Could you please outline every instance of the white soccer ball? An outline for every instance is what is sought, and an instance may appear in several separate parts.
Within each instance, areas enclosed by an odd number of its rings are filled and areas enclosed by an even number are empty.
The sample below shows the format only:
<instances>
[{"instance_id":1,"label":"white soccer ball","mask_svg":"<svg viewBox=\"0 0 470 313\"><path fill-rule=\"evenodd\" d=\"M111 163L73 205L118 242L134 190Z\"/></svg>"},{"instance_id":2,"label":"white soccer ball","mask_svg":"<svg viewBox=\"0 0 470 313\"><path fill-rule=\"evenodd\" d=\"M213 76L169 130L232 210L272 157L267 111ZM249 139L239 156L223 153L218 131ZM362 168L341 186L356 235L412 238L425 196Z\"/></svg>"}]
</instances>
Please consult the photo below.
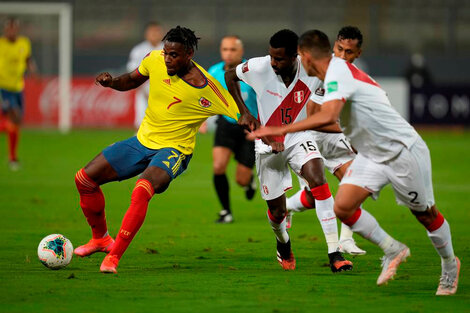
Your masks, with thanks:
<instances>
[{"instance_id":1,"label":"white soccer ball","mask_svg":"<svg viewBox=\"0 0 470 313\"><path fill-rule=\"evenodd\" d=\"M38 247L38 257L42 264L49 268L54 270L63 268L69 264L72 258L73 252L73 248L72 244L69 239L64 236L60 234L51 234L42 239Z\"/></svg>"}]
</instances>

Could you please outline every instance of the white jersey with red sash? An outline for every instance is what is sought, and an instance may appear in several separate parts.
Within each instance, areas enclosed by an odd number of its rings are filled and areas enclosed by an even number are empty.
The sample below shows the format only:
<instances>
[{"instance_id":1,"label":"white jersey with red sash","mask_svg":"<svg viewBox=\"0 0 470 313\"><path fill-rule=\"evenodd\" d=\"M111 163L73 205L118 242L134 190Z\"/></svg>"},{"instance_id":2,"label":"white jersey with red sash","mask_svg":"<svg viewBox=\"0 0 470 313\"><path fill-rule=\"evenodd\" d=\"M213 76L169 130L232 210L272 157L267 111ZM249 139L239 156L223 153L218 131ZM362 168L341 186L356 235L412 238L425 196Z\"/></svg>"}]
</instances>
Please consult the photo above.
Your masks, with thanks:
<instances>
[{"instance_id":1,"label":"white jersey with red sash","mask_svg":"<svg viewBox=\"0 0 470 313\"><path fill-rule=\"evenodd\" d=\"M297 71L294 79L291 84L287 87L280 76L275 73L271 66L270 55L263 57L253 58L237 66L236 71L238 77L253 88L257 95L259 118L261 124L267 126L280 126L284 124L288 124L305 119L307 115L306 105L309 99L317 103L322 103L322 97L314 92L323 86L322 82L316 77L309 77L305 71L300 61L300 58L297 59ZM278 137L274 138L276 141L283 142L286 148L299 141L295 138L305 132L288 134L284 137Z\"/></svg>"}]
</instances>

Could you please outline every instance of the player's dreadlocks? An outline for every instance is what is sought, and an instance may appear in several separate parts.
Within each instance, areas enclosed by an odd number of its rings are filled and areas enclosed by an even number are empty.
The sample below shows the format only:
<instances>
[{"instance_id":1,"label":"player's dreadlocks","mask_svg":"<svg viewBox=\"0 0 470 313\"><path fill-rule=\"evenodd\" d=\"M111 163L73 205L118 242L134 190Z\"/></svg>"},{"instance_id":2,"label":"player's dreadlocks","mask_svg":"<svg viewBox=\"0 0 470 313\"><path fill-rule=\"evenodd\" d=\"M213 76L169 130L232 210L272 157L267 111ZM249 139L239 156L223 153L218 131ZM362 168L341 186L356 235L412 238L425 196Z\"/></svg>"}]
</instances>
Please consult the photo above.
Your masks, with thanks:
<instances>
[{"instance_id":1,"label":"player's dreadlocks","mask_svg":"<svg viewBox=\"0 0 470 313\"><path fill-rule=\"evenodd\" d=\"M168 33L164 36L163 41L172 42L176 42L180 43L184 45L187 51L193 50L193 51L197 49L197 45L200 38L196 36L194 31L190 30L189 28L181 27L178 25L177 27L172 29L168 31Z\"/></svg>"},{"instance_id":2,"label":"player's dreadlocks","mask_svg":"<svg viewBox=\"0 0 470 313\"><path fill-rule=\"evenodd\" d=\"M353 26L344 26L346 27L342 27L338 33L337 38L339 40L348 39L352 39L352 40L356 39L358 40L357 47L360 48L362 44L363 40L363 37L361 32L357 27Z\"/></svg>"}]
</instances>

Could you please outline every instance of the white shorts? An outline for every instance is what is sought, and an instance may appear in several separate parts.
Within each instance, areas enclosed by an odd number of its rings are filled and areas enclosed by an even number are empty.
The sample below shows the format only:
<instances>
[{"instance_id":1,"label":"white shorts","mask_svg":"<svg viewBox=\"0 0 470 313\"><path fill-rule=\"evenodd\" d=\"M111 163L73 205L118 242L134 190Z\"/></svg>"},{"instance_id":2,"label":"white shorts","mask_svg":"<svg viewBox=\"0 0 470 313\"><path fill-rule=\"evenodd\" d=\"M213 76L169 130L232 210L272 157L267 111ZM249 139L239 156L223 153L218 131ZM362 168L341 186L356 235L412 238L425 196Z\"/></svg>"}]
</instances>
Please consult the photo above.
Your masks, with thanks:
<instances>
[{"instance_id":1,"label":"white shorts","mask_svg":"<svg viewBox=\"0 0 470 313\"><path fill-rule=\"evenodd\" d=\"M328 171L332 174L338 169L346 163L354 159L356 155L351 147L351 146L344 134L340 133L322 133L318 132L315 136L316 141L319 147L321 153L325 160L324 164Z\"/></svg>"},{"instance_id":2,"label":"white shorts","mask_svg":"<svg viewBox=\"0 0 470 313\"><path fill-rule=\"evenodd\" d=\"M256 165L258 176L260 183L260 191L261 195L264 200L271 200L279 197L285 193L288 189L292 188L292 180L289 166L295 173L299 175L303 165L309 161L316 158L323 158L319 151L313 136L311 133L307 133L303 136L300 136L295 144L289 146L284 151L277 154L256 154Z\"/></svg>"},{"instance_id":3,"label":"white shorts","mask_svg":"<svg viewBox=\"0 0 470 313\"><path fill-rule=\"evenodd\" d=\"M431 169L431 162L429 150L422 139L418 139L409 149L405 147L402 150L396 157L389 161L382 163L377 163L367 158L360 153L355 158L342 180L340 184L352 184L363 188L371 192L371 196L374 200L378 198L381 189L389 183L392 185L395 195L397 203L404 205L415 211L424 211L435 204L433 192Z\"/></svg>"}]
</instances>

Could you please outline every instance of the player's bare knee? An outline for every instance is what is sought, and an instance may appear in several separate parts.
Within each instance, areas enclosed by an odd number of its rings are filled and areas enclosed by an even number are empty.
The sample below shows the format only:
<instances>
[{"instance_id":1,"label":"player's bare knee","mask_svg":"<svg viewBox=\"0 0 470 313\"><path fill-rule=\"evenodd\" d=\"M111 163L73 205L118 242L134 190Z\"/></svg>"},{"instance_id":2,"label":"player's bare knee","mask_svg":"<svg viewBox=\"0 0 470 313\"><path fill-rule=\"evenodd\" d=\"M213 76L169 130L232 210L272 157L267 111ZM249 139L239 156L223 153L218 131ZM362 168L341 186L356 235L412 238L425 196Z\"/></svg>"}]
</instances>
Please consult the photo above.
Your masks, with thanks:
<instances>
[{"instance_id":1,"label":"player's bare knee","mask_svg":"<svg viewBox=\"0 0 470 313\"><path fill-rule=\"evenodd\" d=\"M423 226L427 227L433 223L437 216L438 216L439 212L435 206L431 206L433 207L429 208L424 211L417 211L411 210L412 213L416 218Z\"/></svg>"},{"instance_id":2,"label":"player's bare knee","mask_svg":"<svg viewBox=\"0 0 470 313\"><path fill-rule=\"evenodd\" d=\"M154 191L156 194L160 194L167 190L169 186L169 182L168 184L156 186L154 186Z\"/></svg>"},{"instance_id":3,"label":"player's bare knee","mask_svg":"<svg viewBox=\"0 0 470 313\"><path fill-rule=\"evenodd\" d=\"M221 162L214 162L213 165L213 171L215 175L220 175L225 174L226 170L226 165Z\"/></svg>"},{"instance_id":4,"label":"player's bare knee","mask_svg":"<svg viewBox=\"0 0 470 313\"><path fill-rule=\"evenodd\" d=\"M353 207L349 204L347 200L337 199L335 199L334 210L334 212L337 218L341 220L344 220L350 217L354 212L354 207Z\"/></svg>"},{"instance_id":5,"label":"player's bare knee","mask_svg":"<svg viewBox=\"0 0 470 313\"><path fill-rule=\"evenodd\" d=\"M163 193L169 187L171 180L171 178L167 172L159 167L155 166L150 166L142 173L141 178L149 181L153 188L155 193L158 194Z\"/></svg>"},{"instance_id":6,"label":"player's bare knee","mask_svg":"<svg viewBox=\"0 0 470 313\"><path fill-rule=\"evenodd\" d=\"M313 159L308 162L302 166L301 171L301 176L305 178L306 179L308 183L310 188L314 188L315 187L320 186L326 183L326 178L324 173L324 169L323 162L321 159Z\"/></svg>"}]
</instances>

